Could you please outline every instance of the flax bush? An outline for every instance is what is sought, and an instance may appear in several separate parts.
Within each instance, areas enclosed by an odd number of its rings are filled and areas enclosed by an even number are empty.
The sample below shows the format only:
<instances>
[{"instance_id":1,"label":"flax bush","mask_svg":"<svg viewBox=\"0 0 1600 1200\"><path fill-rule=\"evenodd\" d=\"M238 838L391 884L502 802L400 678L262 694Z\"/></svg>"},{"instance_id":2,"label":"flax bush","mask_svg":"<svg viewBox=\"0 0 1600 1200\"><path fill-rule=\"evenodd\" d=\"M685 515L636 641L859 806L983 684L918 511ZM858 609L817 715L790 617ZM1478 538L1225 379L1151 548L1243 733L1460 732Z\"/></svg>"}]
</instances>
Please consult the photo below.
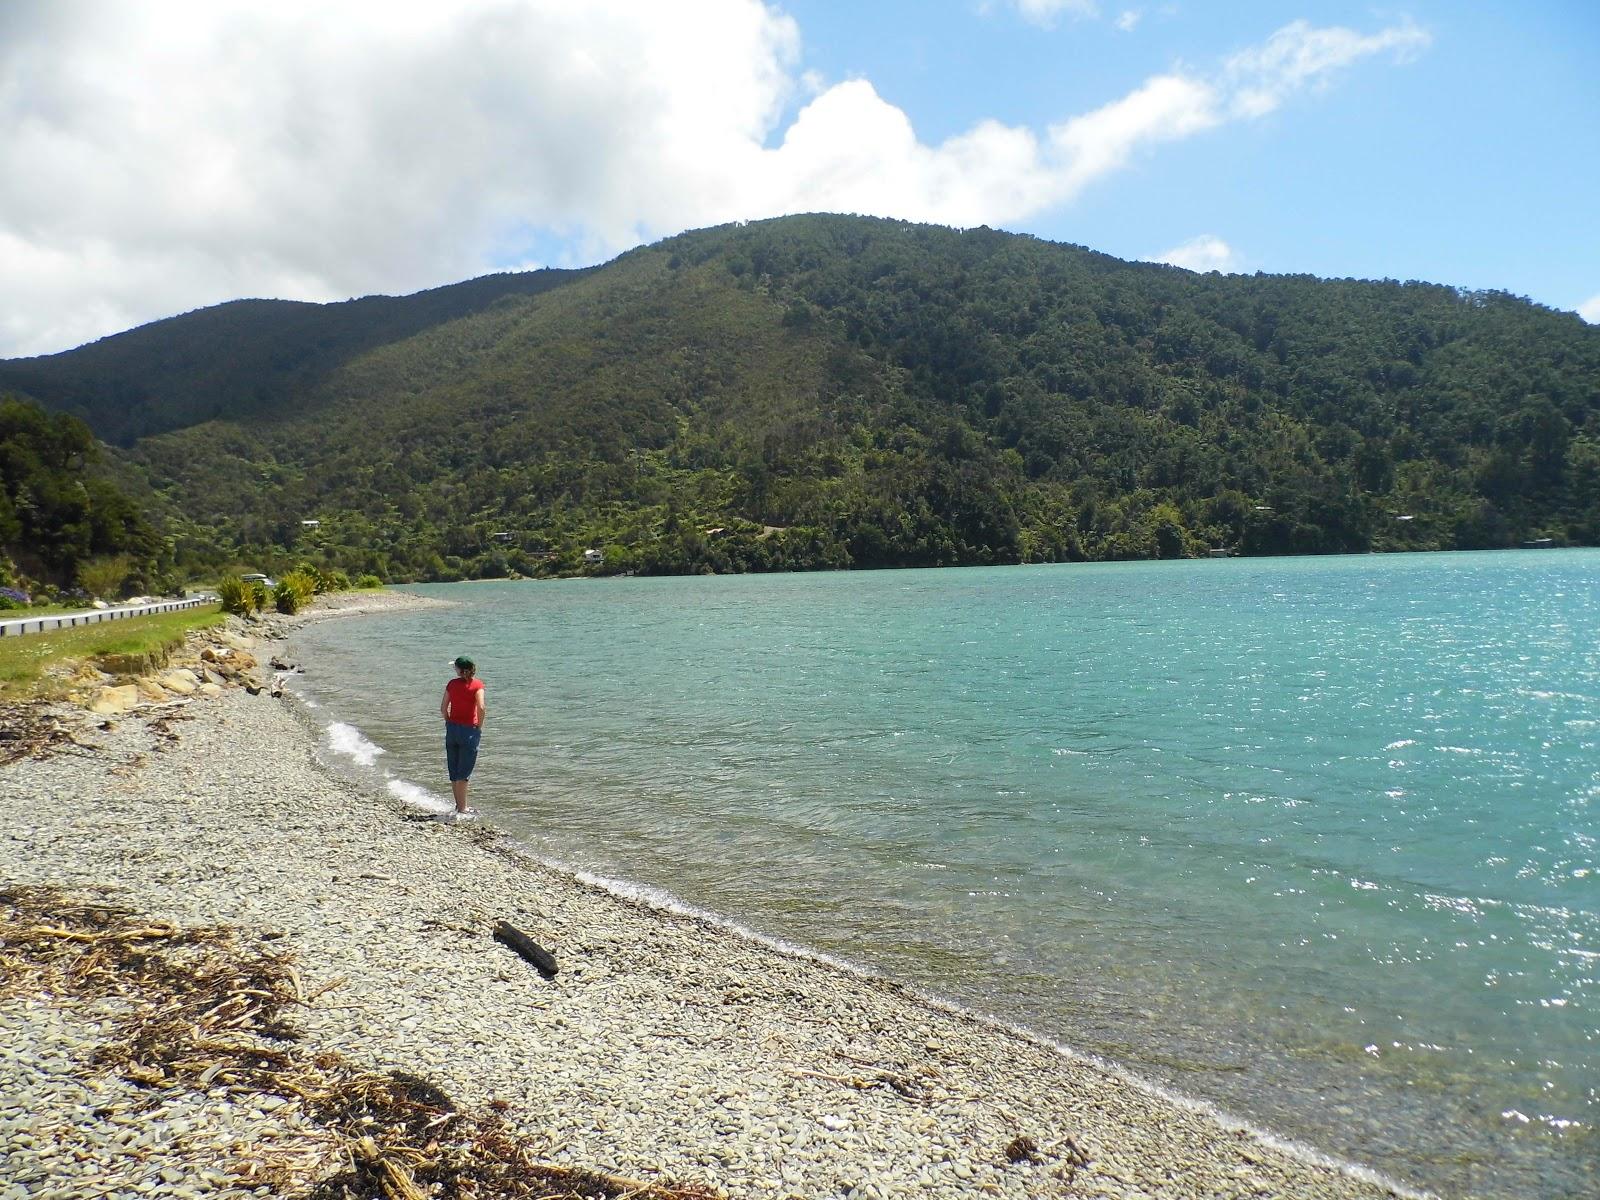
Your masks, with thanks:
<instances>
[{"instance_id":1,"label":"flax bush","mask_svg":"<svg viewBox=\"0 0 1600 1200\"><path fill-rule=\"evenodd\" d=\"M317 594L316 581L304 571L298 570L288 574L278 583L273 592L273 601L278 612L289 614L295 614Z\"/></svg>"},{"instance_id":2,"label":"flax bush","mask_svg":"<svg viewBox=\"0 0 1600 1200\"><path fill-rule=\"evenodd\" d=\"M224 611L242 616L260 612L268 602L268 591L261 581L246 581L237 575L222 578L218 586L218 595Z\"/></svg>"}]
</instances>

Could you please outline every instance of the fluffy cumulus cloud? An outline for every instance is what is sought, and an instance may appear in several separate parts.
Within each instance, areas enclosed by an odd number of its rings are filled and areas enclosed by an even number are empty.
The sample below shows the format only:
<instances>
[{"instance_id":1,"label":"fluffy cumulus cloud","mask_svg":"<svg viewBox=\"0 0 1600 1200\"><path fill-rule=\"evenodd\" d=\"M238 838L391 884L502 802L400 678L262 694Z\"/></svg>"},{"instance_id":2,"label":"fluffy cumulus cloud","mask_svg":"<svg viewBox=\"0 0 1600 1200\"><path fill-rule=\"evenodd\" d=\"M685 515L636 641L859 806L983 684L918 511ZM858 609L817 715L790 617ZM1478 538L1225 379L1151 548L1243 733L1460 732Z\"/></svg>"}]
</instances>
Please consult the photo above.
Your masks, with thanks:
<instances>
[{"instance_id":1,"label":"fluffy cumulus cloud","mask_svg":"<svg viewBox=\"0 0 1600 1200\"><path fill-rule=\"evenodd\" d=\"M1161 262L1198 272L1220 271L1225 273L1236 269L1237 258L1233 249L1221 238L1213 234L1202 234L1155 256L1153 261Z\"/></svg>"},{"instance_id":2,"label":"fluffy cumulus cloud","mask_svg":"<svg viewBox=\"0 0 1600 1200\"><path fill-rule=\"evenodd\" d=\"M1598 293L1579 305L1577 309L1578 314L1586 321L1592 324L1600 324L1600 293Z\"/></svg>"},{"instance_id":3,"label":"fluffy cumulus cloud","mask_svg":"<svg viewBox=\"0 0 1600 1200\"><path fill-rule=\"evenodd\" d=\"M1426 37L1409 25L1369 34L1292 24L1208 74L1179 69L1152 77L1095 110L1037 128L983 120L938 144L922 140L909 117L862 78L829 84L803 71L800 28L778 8L755 0L705 0L690 7L628 0L462 0L448 5L426 0L274 0L186 0L65 5L49 0L9 0L0 18L0 289L14 301L0 310L0 356L53 351L163 315L243 295L325 299L434 286L567 246L572 261L595 261L640 241L726 220L828 209L961 225L1016 222L1058 206L1153 147L1265 113L1363 56L1413 54ZM1039 11L1085 8L1032 0Z\"/></svg>"}]
</instances>

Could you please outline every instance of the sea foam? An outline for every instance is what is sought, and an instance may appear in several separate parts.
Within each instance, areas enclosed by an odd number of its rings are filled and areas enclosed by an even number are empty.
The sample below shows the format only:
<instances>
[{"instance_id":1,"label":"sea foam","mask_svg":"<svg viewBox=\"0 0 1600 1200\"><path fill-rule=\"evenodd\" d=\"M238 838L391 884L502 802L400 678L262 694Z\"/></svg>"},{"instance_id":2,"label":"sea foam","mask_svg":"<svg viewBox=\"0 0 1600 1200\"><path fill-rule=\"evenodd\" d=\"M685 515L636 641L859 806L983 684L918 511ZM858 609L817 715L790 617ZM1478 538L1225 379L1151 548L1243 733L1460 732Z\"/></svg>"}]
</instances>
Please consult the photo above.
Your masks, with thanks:
<instances>
[{"instance_id":1,"label":"sea foam","mask_svg":"<svg viewBox=\"0 0 1600 1200\"><path fill-rule=\"evenodd\" d=\"M371 767L386 750L371 741L355 726L341 722L333 722L328 726L327 733L329 747L334 752L352 759L361 766Z\"/></svg>"},{"instance_id":2,"label":"sea foam","mask_svg":"<svg viewBox=\"0 0 1600 1200\"><path fill-rule=\"evenodd\" d=\"M453 808L453 803L417 784L402 778L389 778L386 784L388 792L407 807L430 813L437 814L449 811Z\"/></svg>"}]
</instances>

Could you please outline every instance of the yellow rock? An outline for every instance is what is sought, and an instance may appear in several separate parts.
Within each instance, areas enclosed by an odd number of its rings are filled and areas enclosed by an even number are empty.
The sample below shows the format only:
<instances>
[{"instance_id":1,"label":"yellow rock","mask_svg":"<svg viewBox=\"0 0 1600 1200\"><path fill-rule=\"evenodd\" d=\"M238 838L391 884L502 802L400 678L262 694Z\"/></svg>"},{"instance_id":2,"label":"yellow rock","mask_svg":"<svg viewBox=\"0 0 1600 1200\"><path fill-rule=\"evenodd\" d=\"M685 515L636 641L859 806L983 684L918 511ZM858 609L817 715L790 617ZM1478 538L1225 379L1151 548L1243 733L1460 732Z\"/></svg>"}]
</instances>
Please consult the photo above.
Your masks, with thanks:
<instances>
[{"instance_id":1,"label":"yellow rock","mask_svg":"<svg viewBox=\"0 0 1600 1200\"><path fill-rule=\"evenodd\" d=\"M154 703L161 703L167 700L167 694L160 684L150 678L141 678L135 683L139 696L144 700Z\"/></svg>"},{"instance_id":2,"label":"yellow rock","mask_svg":"<svg viewBox=\"0 0 1600 1200\"><path fill-rule=\"evenodd\" d=\"M112 687L100 687L89 706L90 711L104 715L120 714L129 711L138 705L140 701L139 688L133 684Z\"/></svg>"},{"instance_id":3,"label":"yellow rock","mask_svg":"<svg viewBox=\"0 0 1600 1200\"><path fill-rule=\"evenodd\" d=\"M197 693L208 698L215 698L221 696L224 692L224 688L215 683L208 682L200 685L197 689Z\"/></svg>"},{"instance_id":4,"label":"yellow rock","mask_svg":"<svg viewBox=\"0 0 1600 1200\"><path fill-rule=\"evenodd\" d=\"M191 671L184 670L174 670L166 673L159 678L160 685L169 691L184 695L192 694L198 685L198 681Z\"/></svg>"}]
</instances>

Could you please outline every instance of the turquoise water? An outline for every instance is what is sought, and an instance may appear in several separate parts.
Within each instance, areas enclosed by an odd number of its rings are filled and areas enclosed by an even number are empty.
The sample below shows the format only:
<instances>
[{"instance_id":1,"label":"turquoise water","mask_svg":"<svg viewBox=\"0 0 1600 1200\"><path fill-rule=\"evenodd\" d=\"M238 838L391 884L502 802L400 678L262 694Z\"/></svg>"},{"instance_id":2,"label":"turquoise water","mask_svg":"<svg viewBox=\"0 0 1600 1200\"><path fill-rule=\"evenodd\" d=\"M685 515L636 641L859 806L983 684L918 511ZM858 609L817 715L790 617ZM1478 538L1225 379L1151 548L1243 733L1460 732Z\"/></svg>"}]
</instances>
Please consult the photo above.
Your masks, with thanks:
<instances>
[{"instance_id":1,"label":"turquoise water","mask_svg":"<svg viewBox=\"0 0 1600 1200\"><path fill-rule=\"evenodd\" d=\"M1563 551L466 585L418 588L455 606L312 625L297 639L314 667L303 683L337 731L400 791L446 792L436 706L454 654L476 656L490 701L474 803L546 857L648 886L771 935L825 951L1010 1020L1319 1147L1449 1194L1591 1196L1600 1161L1600 876L1595 805L1600 789L1600 551Z\"/></svg>"}]
</instances>

